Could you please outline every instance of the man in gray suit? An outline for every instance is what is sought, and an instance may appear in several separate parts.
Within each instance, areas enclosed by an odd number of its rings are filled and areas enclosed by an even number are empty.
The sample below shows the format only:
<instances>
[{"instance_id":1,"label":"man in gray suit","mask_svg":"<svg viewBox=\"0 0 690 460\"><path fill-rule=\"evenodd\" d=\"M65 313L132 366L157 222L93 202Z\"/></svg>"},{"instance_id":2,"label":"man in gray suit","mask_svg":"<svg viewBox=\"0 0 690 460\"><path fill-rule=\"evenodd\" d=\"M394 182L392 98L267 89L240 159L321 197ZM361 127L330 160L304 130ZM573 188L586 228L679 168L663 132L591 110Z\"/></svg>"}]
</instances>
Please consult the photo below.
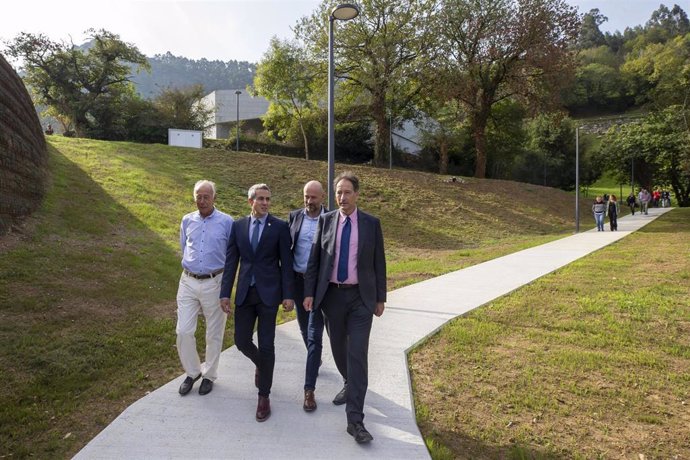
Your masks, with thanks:
<instances>
[{"instance_id":1,"label":"man in gray suit","mask_svg":"<svg viewBox=\"0 0 690 460\"><path fill-rule=\"evenodd\" d=\"M352 172L344 172L335 179L336 199L339 209L322 215L319 220L305 276L304 295L304 309L321 309L329 326L331 347L336 365L346 383L333 402L337 404L346 403L347 431L359 443L365 443L374 439L363 425L363 411L368 382L368 347L373 315L379 316L383 314L386 297L386 262L380 220L356 208L359 194L359 179Z\"/></svg>"},{"instance_id":2,"label":"man in gray suit","mask_svg":"<svg viewBox=\"0 0 690 460\"><path fill-rule=\"evenodd\" d=\"M305 376L303 409L308 412L316 410L317 406L314 393L322 354L322 339L324 327L324 322L321 310L306 311L303 306L304 292L304 274L306 270L314 236L320 215L327 211L322 205L325 195L322 184L314 179L305 184L303 192L304 200L304 207L290 212L288 220L292 242L292 250L294 262L294 298L300 331L307 350Z\"/></svg>"}]
</instances>

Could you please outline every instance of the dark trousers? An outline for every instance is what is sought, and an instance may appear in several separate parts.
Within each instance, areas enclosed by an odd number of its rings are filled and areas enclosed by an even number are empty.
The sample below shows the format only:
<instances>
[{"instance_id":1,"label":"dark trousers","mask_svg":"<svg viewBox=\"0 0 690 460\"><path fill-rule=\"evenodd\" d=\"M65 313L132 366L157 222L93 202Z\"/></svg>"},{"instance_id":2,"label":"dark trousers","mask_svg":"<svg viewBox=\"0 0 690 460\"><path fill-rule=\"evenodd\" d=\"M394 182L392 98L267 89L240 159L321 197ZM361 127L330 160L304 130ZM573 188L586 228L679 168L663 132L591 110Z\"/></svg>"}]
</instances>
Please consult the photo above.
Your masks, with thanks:
<instances>
[{"instance_id":1,"label":"dark trousers","mask_svg":"<svg viewBox=\"0 0 690 460\"><path fill-rule=\"evenodd\" d=\"M276 319L278 306L270 306L263 304L256 289L251 287L243 304L236 306L234 314L235 328L234 340L238 349L254 363L259 370L259 395L268 397L272 386L273 374L275 362L275 348L274 343L275 339ZM252 339L254 327L257 323L258 349Z\"/></svg>"},{"instance_id":2,"label":"dark trousers","mask_svg":"<svg viewBox=\"0 0 690 460\"><path fill-rule=\"evenodd\" d=\"M613 212L614 213L609 213L610 227L611 231L613 231L617 230L617 213Z\"/></svg>"},{"instance_id":3,"label":"dark trousers","mask_svg":"<svg viewBox=\"0 0 690 460\"><path fill-rule=\"evenodd\" d=\"M294 272L295 274L294 286L295 308L297 312L297 318L303 340L307 349L307 357L305 375L304 390L314 390L315 388L322 356L322 339L324 327L324 319L321 310L306 311L303 307L304 293L304 275L298 272Z\"/></svg>"},{"instance_id":4,"label":"dark trousers","mask_svg":"<svg viewBox=\"0 0 690 460\"><path fill-rule=\"evenodd\" d=\"M360 296L358 287L346 288L338 288L332 285L328 289L321 305L326 320L329 325L330 344L336 365L347 384L347 396L346 411L348 423L362 422L364 417L363 408L368 385L368 346L373 317L373 313L366 308Z\"/></svg>"}]
</instances>

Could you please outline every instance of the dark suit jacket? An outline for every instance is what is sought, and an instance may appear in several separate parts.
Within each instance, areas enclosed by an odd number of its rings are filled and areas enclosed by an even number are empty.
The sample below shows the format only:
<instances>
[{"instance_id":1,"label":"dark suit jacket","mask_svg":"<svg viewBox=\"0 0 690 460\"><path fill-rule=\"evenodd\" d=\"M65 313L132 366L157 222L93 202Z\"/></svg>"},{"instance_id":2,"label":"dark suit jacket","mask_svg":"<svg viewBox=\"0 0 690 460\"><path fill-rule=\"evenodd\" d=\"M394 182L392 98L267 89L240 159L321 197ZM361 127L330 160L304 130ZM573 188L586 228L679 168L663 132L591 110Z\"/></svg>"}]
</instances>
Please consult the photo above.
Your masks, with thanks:
<instances>
[{"instance_id":1,"label":"dark suit jacket","mask_svg":"<svg viewBox=\"0 0 690 460\"><path fill-rule=\"evenodd\" d=\"M251 220L248 216L237 220L234 224L229 238L226 256L226 261L222 281L220 297L230 297L238 266L239 272L235 297L235 305L241 305L244 301L250 286L252 274L255 278L257 290L263 304L271 306L277 306L285 299L294 299L293 287L294 279L290 235L287 223L269 214L255 254L250 243L250 230Z\"/></svg>"},{"instance_id":2,"label":"dark suit jacket","mask_svg":"<svg viewBox=\"0 0 690 460\"><path fill-rule=\"evenodd\" d=\"M290 212L288 218L288 224L290 228L290 234L292 243L291 246L291 250L294 254L295 247L304 218L304 208L300 208L302 209L297 209ZM322 214L325 208L322 206L321 209Z\"/></svg>"},{"instance_id":3,"label":"dark suit jacket","mask_svg":"<svg viewBox=\"0 0 690 460\"><path fill-rule=\"evenodd\" d=\"M357 269L360 296L366 307L373 313L376 307L376 302L386 302L386 264L382 231L379 219L357 209L358 215L358 248ZM322 215L319 220L305 276L305 296L314 296L314 308L319 308L328 287L329 281L335 262L335 245L339 211L335 210Z\"/></svg>"}]
</instances>

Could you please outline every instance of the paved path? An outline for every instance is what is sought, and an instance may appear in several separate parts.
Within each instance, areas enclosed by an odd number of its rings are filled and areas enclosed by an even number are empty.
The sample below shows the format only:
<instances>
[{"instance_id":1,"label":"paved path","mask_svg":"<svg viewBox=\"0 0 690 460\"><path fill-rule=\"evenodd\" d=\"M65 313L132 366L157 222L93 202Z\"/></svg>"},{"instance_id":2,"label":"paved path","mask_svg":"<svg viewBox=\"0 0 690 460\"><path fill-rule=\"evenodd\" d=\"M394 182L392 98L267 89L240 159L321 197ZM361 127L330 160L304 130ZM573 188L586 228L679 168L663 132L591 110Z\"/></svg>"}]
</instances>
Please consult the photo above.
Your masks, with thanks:
<instances>
[{"instance_id":1,"label":"paved path","mask_svg":"<svg viewBox=\"0 0 690 460\"><path fill-rule=\"evenodd\" d=\"M295 321L278 326L276 336L276 364L271 398L272 414L268 421L258 424L254 418L257 398L253 380L254 366L234 346L223 352L213 392L206 396L197 395L198 383L189 395L180 397L177 390L184 376L179 377L131 405L75 456L80 459L196 458L269 459L421 459L430 458L415 421L406 356L407 350L451 319L508 293L536 279L620 239L645 225L669 209L654 209L647 216L638 214L619 219L619 232L584 232L390 292L385 313L381 318L375 318L369 353L370 381L365 410L365 424L375 439L368 445L357 445L345 431L346 421L343 406L334 406L330 401L342 386L324 335L324 360L316 390L318 410L306 414L302 409L305 350Z\"/></svg>"}]
</instances>

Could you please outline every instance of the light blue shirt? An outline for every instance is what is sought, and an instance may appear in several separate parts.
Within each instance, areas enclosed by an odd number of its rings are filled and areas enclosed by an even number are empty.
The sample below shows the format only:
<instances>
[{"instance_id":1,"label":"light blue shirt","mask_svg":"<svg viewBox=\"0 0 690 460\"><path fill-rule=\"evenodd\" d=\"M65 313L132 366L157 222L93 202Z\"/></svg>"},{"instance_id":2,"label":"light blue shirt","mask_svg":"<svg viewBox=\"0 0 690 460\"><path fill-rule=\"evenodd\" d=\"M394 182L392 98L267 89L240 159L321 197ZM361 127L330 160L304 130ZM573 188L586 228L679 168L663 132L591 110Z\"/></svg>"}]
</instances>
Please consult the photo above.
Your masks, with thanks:
<instances>
[{"instance_id":1,"label":"light blue shirt","mask_svg":"<svg viewBox=\"0 0 690 460\"><path fill-rule=\"evenodd\" d=\"M214 208L213 212L207 218L202 218L198 210L183 216L180 228L180 243L182 254L182 267L192 273L202 275L209 274L224 268L228 241L233 223L232 217Z\"/></svg>"},{"instance_id":2,"label":"light blue shirt","mask_svg":"<svg viewBox=\"0 0 690 460\"><path fill-rule=\"evenodd\" d=\"M294 271L305 274L314 236L318 223L318 216L314 218L310 217L305 210L298 238L295 245L293 267Z\"/></svg>"}]
</instances>

